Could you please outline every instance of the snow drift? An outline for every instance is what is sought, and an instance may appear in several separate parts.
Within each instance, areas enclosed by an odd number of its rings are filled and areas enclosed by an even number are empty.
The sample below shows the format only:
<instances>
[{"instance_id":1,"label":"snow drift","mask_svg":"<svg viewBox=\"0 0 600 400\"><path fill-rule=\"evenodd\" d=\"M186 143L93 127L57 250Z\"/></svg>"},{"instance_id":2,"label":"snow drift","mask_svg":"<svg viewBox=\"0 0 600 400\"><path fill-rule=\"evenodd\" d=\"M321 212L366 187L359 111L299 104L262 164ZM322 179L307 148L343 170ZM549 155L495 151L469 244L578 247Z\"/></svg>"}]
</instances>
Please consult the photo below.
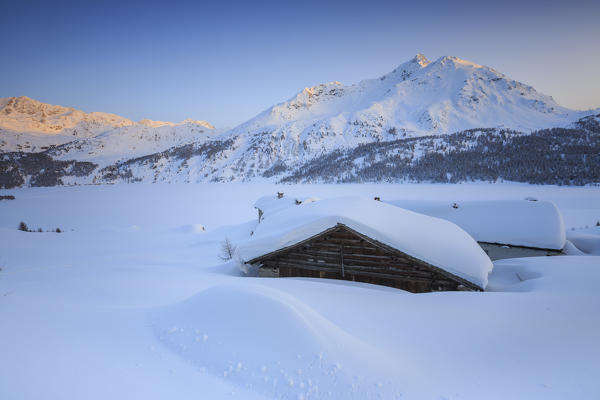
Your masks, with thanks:
<instances>
[{"instance_id":1,"label":"snow drift","mask_svg":"<svg viewBox=\"0 0 600 400\"><path fill-rule=\"evenodd\" d=\"M235 382L241 387L245 387L276 398L320 398L328 393L335 393L336 397L357 399L369 397L369 392L377 381L373 379L375 371L383 372L389 363L385 355L375 348L359 340L330 322L309 306L280 290L263 286L227 284L209 288L182 302L156 311L151 318L155 333L164 344L199 369ZM394 393L395 384L379 388L381 393Z\"/></svg>"}]
</instances>

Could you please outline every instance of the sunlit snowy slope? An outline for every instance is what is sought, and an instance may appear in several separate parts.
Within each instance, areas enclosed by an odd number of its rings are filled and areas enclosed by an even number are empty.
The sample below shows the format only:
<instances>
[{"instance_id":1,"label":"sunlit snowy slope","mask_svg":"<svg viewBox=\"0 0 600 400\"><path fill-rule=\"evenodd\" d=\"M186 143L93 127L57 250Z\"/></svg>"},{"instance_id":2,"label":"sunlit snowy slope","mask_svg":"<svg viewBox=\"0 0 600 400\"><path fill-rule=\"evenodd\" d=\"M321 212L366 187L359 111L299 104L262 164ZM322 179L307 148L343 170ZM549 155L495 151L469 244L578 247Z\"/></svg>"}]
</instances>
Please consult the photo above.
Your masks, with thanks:
<instances>
[{"instance_id":1,"label":"sunlit snowy slope","mask_svg":"<svg viewBox=\"0 0 600 400\"><path fill-rule=\"evenodd\" d=\"M256 117L234 129L236 133L264 131L275 131L278 135L294 138L303 148L310 148L326 135L331 142L363 142L367 140L385 140L407 135L413 136L454 132L476 128L492 128L501 127L524 131L550 127L564 126L587 114L561 107L550 97L537 92L534 88L516 81L490 68L454 57L442 57L431 63L422 53L380 78L365 80L351 86L333 82L304 89L291 99L270 108Z\"/></svg>"},{"instance_id":2,"label":"sunlit snowy slope","mask_svg":"<svg viewBox=\"0 0 600 400\"><path fill-rule=\"evenodd\" d=\"M128 157L160 151L170 147L202 139L204 131L211 131L214 127L205 121L186 120L179 123L145 120L137 122L112 114L100 112L87 113L77 109L44 103L23 96L0 99L0 152L7 151L39 152L53 146L72 142L62 150L69 153L70 159L84 160L100 155L113 159L115 154Z\"/></svg>"}]
</instances>

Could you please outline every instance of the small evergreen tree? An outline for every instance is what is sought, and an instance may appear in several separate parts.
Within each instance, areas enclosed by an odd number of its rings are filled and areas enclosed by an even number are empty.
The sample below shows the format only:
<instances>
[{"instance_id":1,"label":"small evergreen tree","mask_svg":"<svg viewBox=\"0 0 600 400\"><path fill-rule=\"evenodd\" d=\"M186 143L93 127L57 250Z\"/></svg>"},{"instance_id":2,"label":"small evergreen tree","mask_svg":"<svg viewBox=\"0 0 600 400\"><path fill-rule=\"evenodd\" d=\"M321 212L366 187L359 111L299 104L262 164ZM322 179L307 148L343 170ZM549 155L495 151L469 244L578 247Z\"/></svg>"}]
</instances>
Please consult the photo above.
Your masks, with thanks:
<instances>
[{"instance_id":1,"label":"small evergreen tree","mask_svg":"<svg viewBox=\"0 0 600 400\"><path fill-rule=\"evenodd\" d=\"M28 232L29 230L28 226L22 221L21 221L19 225L18 229L25 232Z\"/></svg>"},{"instance_id":2,"label":"small evergreen tree","mask_svg":"<svg viewBox=\"0 0 600 400\"><path fill-rule=\"evenodd\" d=\"M56 228L55 232L57 233L61 233L62 231L61 232L60 228Z\"/></svg>"}]
</instances>

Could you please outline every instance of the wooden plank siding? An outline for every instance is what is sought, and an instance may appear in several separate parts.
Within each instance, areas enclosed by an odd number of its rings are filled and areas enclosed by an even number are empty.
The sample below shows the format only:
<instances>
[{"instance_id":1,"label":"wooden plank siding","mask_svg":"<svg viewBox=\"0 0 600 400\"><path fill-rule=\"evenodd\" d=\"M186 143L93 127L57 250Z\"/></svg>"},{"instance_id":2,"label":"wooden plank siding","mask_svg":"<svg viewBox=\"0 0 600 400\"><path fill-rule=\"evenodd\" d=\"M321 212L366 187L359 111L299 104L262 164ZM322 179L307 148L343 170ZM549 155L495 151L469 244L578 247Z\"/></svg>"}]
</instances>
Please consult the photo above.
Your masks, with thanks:
<instances>
[{"instance_id":1,"label":"wooden plank siding","mask_svg":"<svg viewBox=\"0 0 600 400\"><path fill-rule=\"evenodd\" d=\"M401 289L416 293L436 291L461 290L481 290L481 288L463 279L361 234L342 224L338 225L296 244L250 260L249 264L259 264L261 268L265 268L277 271L279 277L312 277L347 280L377 284Z\"/></svg>"}]
</instances>

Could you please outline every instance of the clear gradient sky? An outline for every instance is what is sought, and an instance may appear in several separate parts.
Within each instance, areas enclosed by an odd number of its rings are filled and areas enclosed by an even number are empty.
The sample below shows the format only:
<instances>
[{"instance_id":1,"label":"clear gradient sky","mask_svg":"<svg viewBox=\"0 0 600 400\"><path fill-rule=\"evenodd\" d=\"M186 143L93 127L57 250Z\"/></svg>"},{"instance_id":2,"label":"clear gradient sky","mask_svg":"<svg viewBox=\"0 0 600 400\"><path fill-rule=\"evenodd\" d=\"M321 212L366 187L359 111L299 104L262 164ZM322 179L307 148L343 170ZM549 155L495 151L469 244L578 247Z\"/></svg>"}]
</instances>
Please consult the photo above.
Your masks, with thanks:
<instances>
[{"instance_id":1,"label":"clear gradient sky","mask_svg":"<svg viewBox=\"0 0 600 400\"><path fill-rule=\"evenodd\" d=\"M189 118L206 120L219 127L233 126L294 95L304 87L335 80L348 84L383 75L422 51L431 61L443 55L452 55L491 67L552 97L560 104L574 109L600 108L600 1L437 1L287 1L229 1L199 2L155 1L37 2L20 0L0 2L0 26L2 57L0 79L0 97L25 95L49 103L75 107L87 111L112 112L134 120L146 118L173 121Z\"/></svg>"}]
</instances>

